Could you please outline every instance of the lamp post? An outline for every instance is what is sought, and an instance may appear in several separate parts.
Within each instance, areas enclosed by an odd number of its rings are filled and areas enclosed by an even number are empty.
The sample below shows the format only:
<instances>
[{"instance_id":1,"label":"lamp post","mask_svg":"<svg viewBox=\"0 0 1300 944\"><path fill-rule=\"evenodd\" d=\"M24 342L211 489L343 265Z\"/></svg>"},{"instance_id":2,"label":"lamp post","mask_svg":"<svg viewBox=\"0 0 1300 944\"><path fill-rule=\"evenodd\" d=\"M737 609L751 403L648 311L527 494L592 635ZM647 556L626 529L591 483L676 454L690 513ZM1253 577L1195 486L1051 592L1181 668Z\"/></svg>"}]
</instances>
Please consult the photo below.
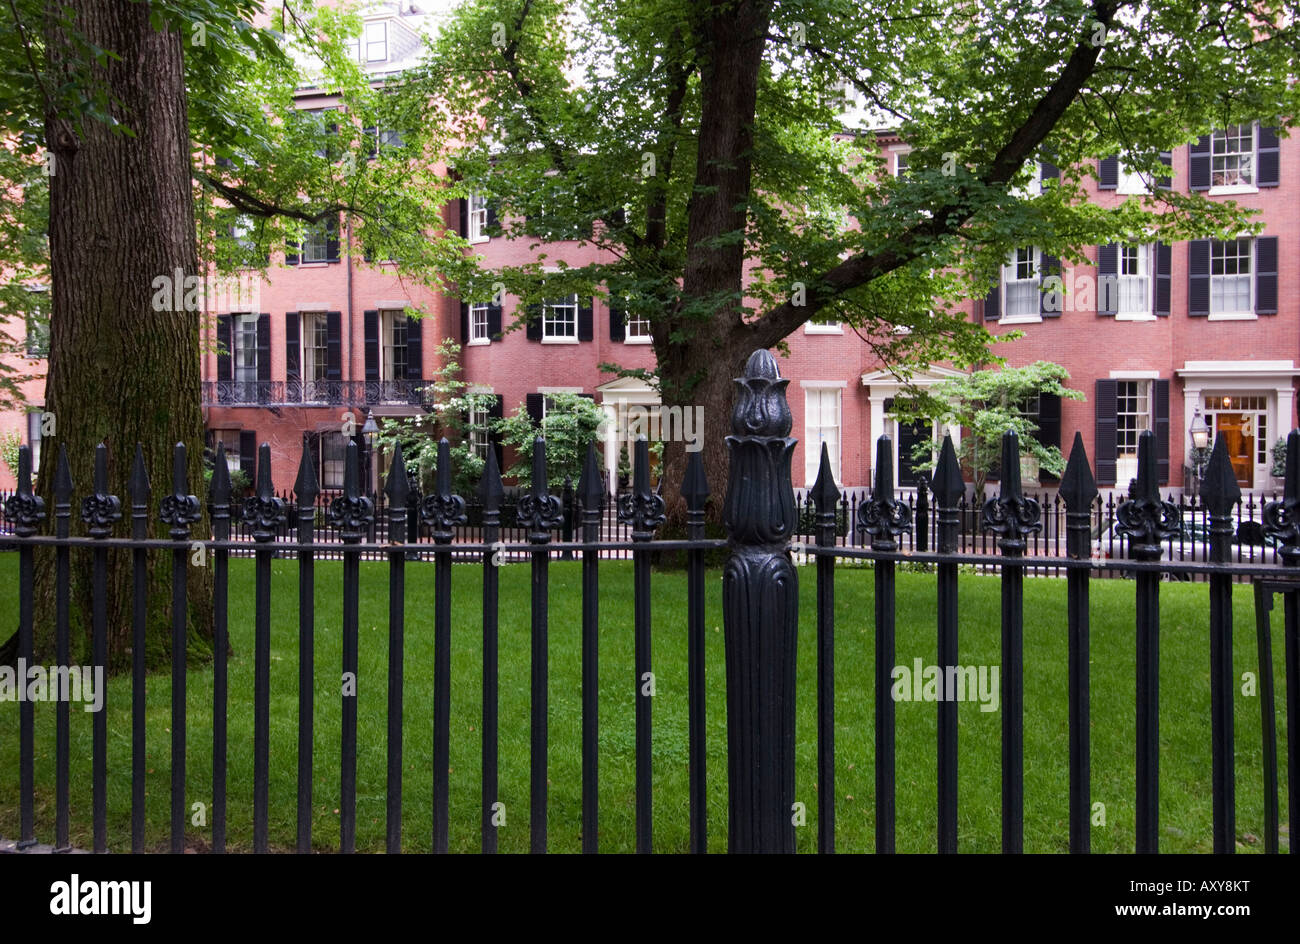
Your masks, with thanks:
<instances>
[{"instance_id":1,"label":"lamp post","mask_svg":"<svg viewBox=\"0 0 1300 944\"><path fill-rule=\"evenodd\" d=\"M1194 475L1196 485L1195 494L1198 497L1206 459L1210 444L1210 429L1198 406L1194 411L1194 415L1189 430L1192 446L1192 456Z\"/></svg>"},{"instance_id":2,"label":"lamp post","mask_svg":"<svg viewBox=\"0 0 1300 944\"><path fill-rule=\"evenodd\" d=\"M369 491L378 492L378 455L375 447L379 429L373 417L373 410L368 414L361 430L370 456L370 474Z\"/></svg>"}]
</instances>

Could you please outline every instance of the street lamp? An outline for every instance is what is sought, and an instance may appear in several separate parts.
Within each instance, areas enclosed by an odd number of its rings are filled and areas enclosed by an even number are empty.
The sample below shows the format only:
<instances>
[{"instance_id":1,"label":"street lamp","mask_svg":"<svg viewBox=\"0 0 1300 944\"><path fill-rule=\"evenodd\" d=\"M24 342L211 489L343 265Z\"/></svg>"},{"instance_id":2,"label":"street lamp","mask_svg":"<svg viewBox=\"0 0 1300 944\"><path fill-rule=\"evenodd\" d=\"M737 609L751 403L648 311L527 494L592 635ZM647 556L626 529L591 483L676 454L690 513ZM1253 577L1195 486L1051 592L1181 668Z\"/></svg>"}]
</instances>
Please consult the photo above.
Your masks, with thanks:
<instances>
[{"instance_id":1,"label":"street lamp","mask_svg":"<svg viewBox=\"0 0 1300 944\"><path fill-rule=\"evenodd\" d=\"M1192 456L1196 486L1196 493L1199 498L1199 490L1210 442L1210 429L1198 406L1194 411L1194 415L1189 429L1189 433L1192 443Z\"/></svg>"},{"instance_id":2,"label":"street lamp","mask_svg":"<svg viewBox=\"0 0 1300 944\"><path fill-rule=\"evenodd\" d=\"M370 456L370 489L377 491L378 475L378 456L375 446L379 430L371 411L368 415L361 431L365 440Z\"/></svg>"}]
</instances>

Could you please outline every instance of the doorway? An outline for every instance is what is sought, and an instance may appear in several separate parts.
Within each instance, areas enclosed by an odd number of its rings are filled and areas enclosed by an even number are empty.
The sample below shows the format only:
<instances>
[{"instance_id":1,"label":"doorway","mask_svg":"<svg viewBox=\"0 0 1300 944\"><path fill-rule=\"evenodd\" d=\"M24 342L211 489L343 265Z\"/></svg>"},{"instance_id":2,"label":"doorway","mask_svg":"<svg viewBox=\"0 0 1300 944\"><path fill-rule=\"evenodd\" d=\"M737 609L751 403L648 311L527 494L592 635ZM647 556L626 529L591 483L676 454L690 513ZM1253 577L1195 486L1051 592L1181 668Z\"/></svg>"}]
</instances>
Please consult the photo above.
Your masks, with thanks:
<instances>
[{"instance_id":1,"label":"doorway","mask_svg":"<svg viewBox=\"0 0 1300 944\"><path fill-rule=\"evenodd\" d=\"M1211 430L1212 442L1222 435L1239 486L1248 489L1254 487L1257 479L1267 473L1268 453L1267 422L1267 397L1251 395L1247 396L1206 396L1206 418Z\"/></svg>"}]
</instances>

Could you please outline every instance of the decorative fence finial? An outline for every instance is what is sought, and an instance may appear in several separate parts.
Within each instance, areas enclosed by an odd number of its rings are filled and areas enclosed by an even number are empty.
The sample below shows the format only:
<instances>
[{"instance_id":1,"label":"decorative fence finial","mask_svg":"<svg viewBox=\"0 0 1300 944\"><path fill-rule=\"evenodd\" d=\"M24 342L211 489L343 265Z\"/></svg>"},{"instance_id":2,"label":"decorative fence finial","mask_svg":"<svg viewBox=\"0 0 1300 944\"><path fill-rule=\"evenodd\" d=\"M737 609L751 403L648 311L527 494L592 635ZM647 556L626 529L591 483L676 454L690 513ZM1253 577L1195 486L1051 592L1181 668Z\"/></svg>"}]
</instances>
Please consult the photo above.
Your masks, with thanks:
<instances>
[{"instance_id":1,"label":"decorative fence finial","mask_svg":"<svg viewBox=\"0 0 1300 944\"><path fill-rule=\"evenodd\" d=\"M121 505L118 497L109 493L107 466L107 446L101 442L96 448L93 481L93 493L82 500L81 516L87 527L87 532L90 536L101 538L110 536L113 524L121 518ZM20 456L20 478L22 473Z\"/></svg>"},{"instance_id":2,"label":"decorative fence finial","mask_svg":"<svg viewBox=\"0 0 1300 944\"><path fill-rule=\"evenodd\" d=\"M897 549L896 535L912 531L911 508L894 497L893 453L892 440L888 435L882 435L878 438L873 490L870 499L858 507L858 530L871 536L871 549L879 551L893 551Z\"/></svg>"},{"instance_id":3,"label":"decorative fence finial","mask_svg":"<svg viewBox=\"0 0 1300 944\"><path fill-rule=\"evenodd\" d=\"M1090 524L1092 505L1099 492L1083 444L1081 433L1076 432L1071 451L1058 493L1066 505L1067 535L1067 553L1072 557L1079 559L1090 557Z\"/></svg>"},{"instance_id":4,"label":"decorative fence finial","mask_svg":"<svg viewBox=\"0 0 1300 944\"><path fill-rule=\"evenodd\" d=\"M400 443L394 449L393 460L389 470L384 490L388 502L390 521L389 543L404 543L406 539L406 506L410 491L410 483L402 454Z\"/></svg>"},{"instance_id":5,"label":"decorative fence finial","mask_svg":"<svg viewBox=\"0 0 1300 944\"><path fill-rule=\"evenodd\" d=\"M434 490L423 497L420 516L429 527L436 544L447 544L453 539L455 526L465 524L467 517L463 498L451 492L451 467L449 442L444 436L439 443Z\"/></svg>"},{"instance_id":6,"label":"decorative fence finial","mask_svg":"<svg viewBox=\"0 0 1300 944\"><path fill-rule=\"evenodd\" d=\"M331 521L340 532L340 538L345 543L357 543L361 541L373 520L374 513L372 500L359 494L359 456L356 441L350 441L347 445L343 494L332 501L329 510Z\"/></svg>"},{"instance_id":7,"label":"decorative fence finial","mask_svg":"<svg viewBox=\"0 0 1300 944\"><path fill-rule=\"evenodd\" d=\"M789 381L780 377L774 357L767 350L758 350L749 357L743 377L736 379L737 400L732 416L733 435L726 437L731 456L728 489L723 511L724 522L734 541L746 544L762 544L787 540L797 528L797 514L791 482L790 463L796 440L787 438L793 421L784 392Z\"/></svg>"},{"instance_id":8,"label":"decorative fence finial","mask_svg":"<svg viewBox=\"0 0 1300 944\"><path fill-rule=\"evenodd\" d=\"M999 545L1005 554L1016 556L1023 554L1027 535L1041 530L1041 510L1038 502L1023 495L1021 486L1019 441L1015 431L1006 431L1002 438L1002 480L999 496L985 501L982 517L984 527L1000 536Z\"/></svg>"},{"instance_id":9,"label":"decorative fence finial","mask_svg":"<svg viewBox=\"0 0 1300 944\"><path fill-rule=\"evenodd\" d=\"M532 462L532 484L530 493L521 497L517 507L517 516L520 524L527 527L529 541L536 544L547 543L550 538L549 531L559 526L563 518L563 509L559 498L549 494L544 441L540 436L534 439Z\"/></svg>"},{"instance_id":10,"label":"decorative fence finial","mask_svg":"<svg viewBox=\"0 0 1300 944\"><path fill-rule=\"evenodd\" d=\"M650 489L648 441L643 435L638 437L634 447L634 482L632 491L618 498L618 518L620 522L632 524L632 540L651 540L654 530L665 521L665 504L661 496Z\"/></svg>"},{"instance_id":11,"label":"decorative fence finial","mask_svg":"<svg viewBox=\"0 0 1300 944\"><path fill-rule=\"evenodd\" d=\"M1241 498L1241 490L1227 450L1226 440L1219 434L1214 444L1201 487L1201 494L1209 514L1209 532L1210 558L1212 562L1227 563L1231 558L1231 541L1233 533L1232 512Z\"/></svg>"},{"instance_id":12,"label":"decorative fence finial","mask_svg":"<svg viewBox=\"0 0 1300 944\"><path fill-rule=\"evenodd\" d=\"M1263 517L1266 533L1274 537L1280 545L1278 553L1284 564L1292 566L1300 565L1300 430L1292 430L1288 435L1283 500L1268 503L1263 510Z\"/></svg>"},{"instance_id":13,"label":"decorative fence finial","mask_svg":"<svg viewBox=\"0 0 1300 944\"><path fill-rule=\"evenodd\" d=\"M1130 537L1130 552L1136 560L1159 561L1162 541L1181 533L1182 523L1178 510L1171 502L1160 500L1155 469L1155 448L1154 433L1148 429L1140 434L1138 444L1138 475L1130 487L1130 498L1120 503L1116 511L1116 533Z\"/></svg>"},{"instance_id":14,"label":"decorative fence finial","mask_svg":"<svg viewBox=\"0 0 1300 944\"><path fill-rule=\"evenodd\" d=\"M937 509L937 523L936 550L941 553L953 553L957 551L959 519L958 502L964 493L965 486L961 470L950 435L945 435L938 463L934 471L930 485L930 489L935 498Z\"/></svg>"},{"instance_id":15,"label":"decorative fence finial","mask_svg":"<svg viewBox=\"0 0 1300 944\"><path fill-rule=\"evenodd\" d=\"M23 444L19 449L18 487L15 494L7 499L5 505L5 516L14 526L14 533L22 538L36 534L38 524L45 516L43 499L33 494L31 476L31 447Z\"/></svg>"},{"instance_id":16,"label":"decorative fence finial","mask_svg":"<svg viewBox=\"0 0 1300 944\"><path fill-rule=\"evenodd\" d=\"M603 506L605 493L599 464L596 454L594 442L588 444L587 454L577 488L578 499L582 503L584 524L594 524L598 522Z\"/></svg>"},{"instance_id":17,"label":"decorative fence finial","mask_svg":"<svg viewBox=\"0 0 1300 944\"><path fill-rule=\"evenodd\" d=\"M255 495L248 497L244 503L243 514L243 522L252 529L254 540L260 543L269 542L276 537L278 527L284 523L286 517L284 501L274 495L272 484L271 455L269 443L261 443L257 464L257 485Z\"/></svg>"}]
</instances>

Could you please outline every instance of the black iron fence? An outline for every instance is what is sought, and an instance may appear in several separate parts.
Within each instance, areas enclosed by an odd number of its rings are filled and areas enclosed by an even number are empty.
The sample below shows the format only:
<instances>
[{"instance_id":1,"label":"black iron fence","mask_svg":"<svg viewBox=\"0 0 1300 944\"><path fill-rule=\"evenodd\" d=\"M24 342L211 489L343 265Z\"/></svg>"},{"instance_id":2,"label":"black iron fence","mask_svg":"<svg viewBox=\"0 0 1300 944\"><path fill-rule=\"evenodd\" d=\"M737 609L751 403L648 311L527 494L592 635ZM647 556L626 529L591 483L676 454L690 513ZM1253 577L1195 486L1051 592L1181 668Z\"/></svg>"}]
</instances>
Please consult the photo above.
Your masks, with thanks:
<instances>
[{"instance_id":1,"label":"black iron fence","mask_svg":"<svg viewBox=\"0 0 1300 944\"><path fill-rule=\"evenodd\" d=\"M681 489L688 515L686 540L655 539L664 518L664 499L650 488L646 442L637 443L636 482L618 501L616 518L628 533L609 539L604 488L593 446L577 489L576 539L561 540L565 502L548 491L544 442L534 443L532 481L538 485L515 503L516 535L502 534L503 487L492 451L479 489L480 523L467 535L469 505L451 492L449 448L441 444L436 487L415 500L399 453L385 490L385 529L376 532L376 502L358 493L357 446L348 445L344 490L326 506L343 555L343 673L357 677L359 562L367 553L386 557L389 589L386 820L388 851L401 851L404 600L408 562L422 578L431 565L434 587L432 849L447 851L453 559L470 557L482 568L481 846L496 852L500 729L498 658L499 565L502 551L526 556L531 572L530 639L529 834L532 851L547 851L549 563L564 552L581 554L582 849L598 851L600 752L598 665L601 554L617 551L632 555L635 668L635 833L637 851L653 851L652 700L640 685L651 667L651 557L660 550L685 553L690 849L708 851L705 755L705 554L727 549L721 590L725 629L729 850L794 851L795 667L799 555L816 562L818 848L836 850L834 600L838 560L870 562L874 584L875 849L895 851L895 578L899 564L923 564L934 573L938 668L948 686L958 673L958 573L965 566L994 567L1001 582L1001 817L1003 851L1022 851L1024 796L1023 577L1058 572L1066 578L1069 651L1069 848L1090 851L1090 582L1101 573L1132 575L1136 602L1136 850L1157 851L1159 800L1159 613L1161 576L1208 579L1214 850L1231 853L1235 844L1232 610L1234 580L1252 580L1256 606L1267 852L1279 851L1278 766L1269 610L1273 593L1284 593L1288 808L1293 825L1300 810L1298 748L1300 684L1300 430L1289 434L1285 497L1244 513L1226 448L1217 442L1194 513L1162 498L1156 485L1153 436L1141 435L1137 478L1125 500L1101 503L1078 436L1057 494L1047 501L1022 494L1015 434L1004 437L1001 493L974 510L968 502L952 442L945 440L933 479L912 504L896 497L891 441L879 439L875 487L869 495L842 496L823 450L820 475L810 492L813 528L804 527L790 480L791 416L774 358L760 350L746 367L733 417L730 476L722 508L728 541L704 538L708 486L698 452L692 455ZM269 447L262 446L256 492L236 503L219 446L208 504L211 534L194 535L202 505L188 490L184 449L178 445L170 491L156 508L170 539L147 538L154 509L142 460L130 484L130 537L120 536L123 502L107 492L106 453L99 447L93 489L80 503L85 536L70 536L73 490L62 451L54 480L53 536L41 533L47 510L31 489L30 452L21 450L19 488L4 504L19 557L19 657L31 662L33 651L33 557L37 548L53 548L59 597L54 623L60 665L67 665L70 629L66 590L72 553L93 558L92 648L96 667L108 664L104 598L108 556L129 553L136 578L132 680L131 849L144 849L145 577L150 551L173 554L171 848L181 852L185 842L187 557L197 539L214 555L212 849L226 848L228 561L252 543L255 558L252 848L268 850L271 558L288 553L299 561L297 850L312 850L315 560L331 548L317 539L320 498L309 452L304 455L292 503L271 492ZM958 849L957 699L937 700L937 849ZM357 708L345 685L341 705L340 849L354 851L357 813ZM34 711L31 700L19 703L20 843L35 843ZM69 705L57 702L54 845L66 849L69 838ZM93 847L107 850L107 720L101 709L94 719L92 746ZM1181 534L1202 556L1174 556L1170 542ZM292 505L298 506L294 534L286 531Z\"/></svg>"}]
</instances>

